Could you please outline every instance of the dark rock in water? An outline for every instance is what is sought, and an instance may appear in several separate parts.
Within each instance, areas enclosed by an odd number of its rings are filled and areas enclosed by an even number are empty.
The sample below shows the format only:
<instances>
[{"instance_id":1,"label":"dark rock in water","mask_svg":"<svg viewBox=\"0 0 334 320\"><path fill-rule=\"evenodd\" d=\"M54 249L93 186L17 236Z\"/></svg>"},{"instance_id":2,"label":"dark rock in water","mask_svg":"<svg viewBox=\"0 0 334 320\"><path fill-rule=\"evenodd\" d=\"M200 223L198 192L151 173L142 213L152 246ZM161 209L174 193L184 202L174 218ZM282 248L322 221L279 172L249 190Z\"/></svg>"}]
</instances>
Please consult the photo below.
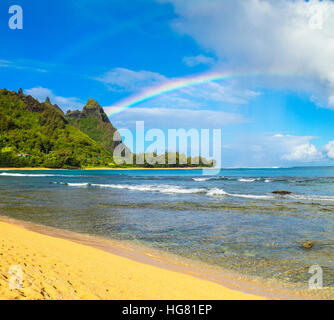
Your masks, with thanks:
<instances>
[{"instance_id":1,"label":"dark rock in water","mask_svg":"<svg viewBox=\"0 0 334 320\"><path fill-rule=\"evenodd\" d=\"M313 243L311 241L307 241L307 242L302 244L302 247L306 249L311 249L313 247Z\"/></svg>"},{"instance_id":2,"label":"dark rock in water","mask_svg":"<svg viewBox=\"0 0 334 320\"><path fill-rule=\"evenodd\" d=\"M282 190L279 190L271 192L274 194L284 195L288 195L292 193L293 192Z\"/></svg>"}]
</instances>

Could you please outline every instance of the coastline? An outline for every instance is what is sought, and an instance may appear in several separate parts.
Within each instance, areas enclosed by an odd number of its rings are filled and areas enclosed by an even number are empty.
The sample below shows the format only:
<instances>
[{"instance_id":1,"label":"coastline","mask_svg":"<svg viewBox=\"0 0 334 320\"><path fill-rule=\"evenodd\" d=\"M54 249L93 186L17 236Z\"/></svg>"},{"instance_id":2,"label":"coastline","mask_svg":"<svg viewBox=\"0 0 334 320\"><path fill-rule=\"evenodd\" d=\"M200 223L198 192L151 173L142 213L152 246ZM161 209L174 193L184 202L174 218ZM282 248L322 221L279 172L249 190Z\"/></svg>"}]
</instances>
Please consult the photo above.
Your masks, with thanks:
<instances>
[{"instance_id":1,"label":"coastline","mask_svg":"<svg viewBox=\"0 0 334 320\"><path fill-rule=\"evenodd\" d=\"M0 299L113 299L128 300L133 299L204 300L208 299L215 300L300 299L307 299L311 297L308 292L301 293L272 284L244 277L234 273L221 270L218 268L182 258L147 247L143 247L132 243L108 240L92 236L35 224L28 222L10 219L5 217L0 217L0 231L2 235L0 253L6 258L0 269ZM22 266L24 278L23 289L10 291L8 287L8 270L12 264Z\"/></svg>"},{"instance_id":2,"label":"coastline","mask_svg":"<svg viewBox=\"0 0 334 320\"><path fill-rule=\"evenodd\" d=\"M50 223L52 220L43 220L35 219L31 214L43 213L45 210L40 208L32 212L23 208L20 215L13 215L10 211L11 207L9 205L7 213L11 216L21 220L15 220L4 217L0 217L0 221L13 225L17 225L35 233L45 235L57 239L61 239L100 250L118 256L137 262L164 270L183 274L214 283L235 291L253 295L257 297L265 297L269 299L304 299L315 298L324 299L333 298L333 291L331 287L316 292L307 289L307 279L300 282L294 282L289 279L281 283L273 272L275 267L272 270L269 263L267 270L275 276L268 275L266 270L254 268L251 270L244 268L245 263L252 263L252 259L246 259L240 264L240 268L231 268L238 271L233 272L228 269L229 263L233 263L233 257L230 262L229 252L223 256L219 257L220 251L218 251L216 256L219 266L207 265L199 260L205 261L206 256L187 255L189 258L179 256L170 253L167 243L158 250L151 241L139 243L127 236L128 241L116 240L111 240L108 238L112 235L107 232L97 232L102 236L94 236L95 232L92 228L88 229L74 228L76 230L82 230L92 235L66 231L72 224L62 223ZM67 215L67 207L58 211L61 218L63 214ZM35 253L28 253L30 256L34 254L39 256L39 246L34 246ZM18 240L25 242L29 242L20 234L13 243ZM4 208L1 215L6 215L7 202L4 197ZM6 264L2 274L8 278L8 266ZM59 229L37 224L42 223L53 225L64 229ZM98 298L103 299L114 299L107 296L99 293ZM62 270L58 270L58 276L53 279L62 282L62 278L58 279L57 277L62 274ZM4 196L6 195L6 187L8 182L5 178L4 183ZM97 207L104 206L104 201L97 201ZM196 252L197 244L193 243L191 249ZM12 189L16 198L17 192L13 183ZM5 258L9 252L0 252ZM65 261L67 256L62 255L60 260ZM95 216L96 212L93 208L91 218ZM114 202L108 206L114 210ZM21 221L30 220L37 221L34 223ZM220 263L220 258L225 260L226 263ZM63 251L60 246L57 250L60 252ZM5 236L3 235L4 241L8 243ZM24 255L21 261L26 261ZM228 266L223 271L223 265ZM109 269L114 272L112 265ZM86 221L86 214L82 218ZM174 253L179 251L171 249ZM50 217L52 217L52 211L50 211ZM238 257L238 251L234 252ZM52 260L50 257L46 263ZM29 260L25 264L30 265ZM54 272L51 265L51 273ZM239 219L238 226L241 226ZM136 237L139 240L144 238ZM165 299L172 299L171 296ZM11 192L7 194L11 197ZM244 210L248 210L247 205ZM44 243L44 239L39 242ZM79 256L79 260L84 261ZM69 274L73 273L70 269ZM182 177L183 173L179 172ZM77 268L78 264L73 267ZM12 186L9 182L8 186ZM22 202L18 202L20 206ZM136 210L136 206L132 207ZM29 251L27 247L25 251ZM16 255L20 256L20 252Z\"/></svg>"},{"instance_id":3,"label":"coastline","mask_svg":"<svg viewBox=\"0 0 334 320\"><path fill-rule=\"evenodd\" d=\"M94 170L187 170L191 169L195 170L208 169L206 170L214 169L216 168L200 167L192 167L172 168L139 168L141 167L135 168L103 168L97 167L99 168L88 168L68 169L64 169L44 168L0 168L0 170L7 171L37 171L56 170L61 171L68 170L68 171L75 170L81 170L85 171Z\"/></svg>"},{"instance_id":4,"label":"coastline","mask_svg":"<svg viewBox=\"0 0 334 320\"><path fill-rule=\"evenodd\" d=\"M240 287L230 288L213 281L202 279L194 268L190 268L191 272L185 272L183 264L177 264L172 268L167 265L164 258L148 251L142 251L106 240L28 223L1 217L0 222L1 242L0 253L3 257L0 269L0 299L115 299L119 300L140 299L178 299L182 300L211 299L264 299L260 294L245 293L250 289ZM23 287L13 290L9 289L8 281L12 277L9 271L12 266L20 266L23 273Z\"/></svg>"}]
</instances>

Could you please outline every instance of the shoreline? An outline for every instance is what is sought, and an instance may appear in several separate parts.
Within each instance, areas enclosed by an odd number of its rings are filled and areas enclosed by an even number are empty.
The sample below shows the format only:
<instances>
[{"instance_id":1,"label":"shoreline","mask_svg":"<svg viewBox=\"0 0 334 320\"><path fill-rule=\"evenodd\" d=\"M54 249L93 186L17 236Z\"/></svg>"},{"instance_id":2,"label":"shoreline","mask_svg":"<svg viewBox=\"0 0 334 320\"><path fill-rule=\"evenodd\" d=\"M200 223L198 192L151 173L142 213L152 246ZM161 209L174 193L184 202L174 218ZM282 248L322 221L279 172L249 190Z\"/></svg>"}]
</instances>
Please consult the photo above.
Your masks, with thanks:
<instances>
[{"instance_id":1,"label":"shoreline","mask_svg":"<svg viewBox=\"0 0 334 320\"><path fill-rule=\"evenodd\" d=\"M62 169L42 168L0 168L0 170L7 171L51 171L55 170L62 171L68 171L79 170L83 171L98 170L191 170L189 169L196 170L200 170L204 169L209 170L216 170L215 168L201 167L184 167L180 168L88 168L68 169Z\"/></svg>"},{"instance_id":2,"label":"shoreline","mask_svg":"<svg viewBox=\"0 0 334 320\"><path fill-rule=\"evenodd\" d=\"M85 299L90 297L94 299L172 299L191 299L214 299L300 299L307 298L289 290L253 279L249 279L231 272L221 270L217 267L179 257L150 248L127 242L118 242L92 236L7 218L0 216L0 229L3 236L2 243L6 242L6 230L17 232L19 239L13 240L8 244L15 248L17 244L30 244L31 248L27 247L19 255L24 261L26 256L43 256L44 265L39 272L30 272L29 277L40 283L40 287L44 287L44 283L39 280L40 272L46 274L48 279L52 278L51 274L57 273L58 277L53 278L55 283L77 283L81 278L86 280L92 276L100 283L111 283L110 287L121 287L122 295L112 294L106 286L97 285L92 287L78 286L83 293L74 294L71 290L62 284L63 288L60 295L48 293L49 298L62 299ZM48 265L54 262L55 253L60 258L59 265L66 266L69 270L69 279L63 280L66 271ZM102 271L98 270L91 272L81 270L80 278L76 276L78 269L95 269L99 263ZM23 299L35 299L37 296L26 294L24 288L18 291L24 294ZM114 273L122 273L122 281L115 281ZM42 266L41 260L36 260L33 265ZM1 275L5 271L0 269L0 288L7 286L1 285ZM6 298L0 289L0 299ZM38 300L44 297L37 294ZM53 283L47 285L50 290ZM21 264L18 259L14 264ZM157 283L152 282L152 276ZM131 270L125 274L124 270ZM28 268L30 264L24 263ZM37 252L31 252L33 248Z\"/></svg>"},{"instance_id":3,"label":"shoreline","mask_svg":"<svg viewBox=\"0 0 334 320\"><path fill-rule=\"evenodd\" d=\"M300 283L293 283L294 277L291 282L285 283L274 280L267 280L265 274L261 274L259 269L255 268L251 269L244 268L246 264L232 266L233 272L228 269L228 263L234 264L233 258L225 263L226 269L221 268L217 266L207 265L203 262L195 261L190 259L196 259L196 256L187 258L181 256L176 256L169 252L169 247L158 250L150 242L137 244L134 239L130 241L113 240L107 239L111 234L105 232L99 236L89 235L77 233L45 226L37 224L42 221L46 224L57 226L57 224L52 222L52 213L48 220L41 220L36 224L7 218L0 219L0 220L13 225L17 225L35 233L53 237L53 239L61 239L100 250L116 256L126 258L130 260L173 272L189 275L196 278L218 284L224 287L238 292L250 294L271 299L306 299L314 297L326 299L329 295L329 290L334 288L324 288L324 290L313 292L307 289L307 280ZM6 202L4 198L4 206L3 215L6 215ZM244 263L253 263L253 260L245 258ZM249 270L253 274L248 277L247 272L241 270ZM215 256L219 262L219 258L220 251ZM62 261L67 260L66 256L61 256ZM20 235L18 240L26 241ZM24 214L19 219L27 219ZM8 269L4 271L8 278ZM67 213L65 208L61 214ZM35 255L38 252L38 247L36 247ZM65 230L68 225L62 225ZM194 243L192 249L197 249ZM0 252L5 257L6 252ZM277 278L274 273L271 278ZM334 295L334 292L331 292L331 299ZM33 170L39 170L39 168L33 168ZM57 250L62 251L60 246ZM16 196L16 191L14 188L14 193ZM228 259L225 256L221 258Z\"/></svg>"},{"instance_id":4,"label":"shoreline","mask_svg":"<svg viewBox=\"0 0 334 320\"><path fill-rule=\"evenodd\" d=\"M148 300L186 300L251 299L263 299L262 296L243 292L242 288L232 289L209 280L202 279L195 273L188 273L166 267L164 259L148 252L114 243L110 241L70 232L5 218L1 217L0 221L1 243L0 252L3 257L0 269L0 299L75 299ZM22 267L23 287L13 290L9 289L8 281L12 277L9 271L12 266ZM179 268L184 268L180 263Z\"/></svg>"}]
</instances>

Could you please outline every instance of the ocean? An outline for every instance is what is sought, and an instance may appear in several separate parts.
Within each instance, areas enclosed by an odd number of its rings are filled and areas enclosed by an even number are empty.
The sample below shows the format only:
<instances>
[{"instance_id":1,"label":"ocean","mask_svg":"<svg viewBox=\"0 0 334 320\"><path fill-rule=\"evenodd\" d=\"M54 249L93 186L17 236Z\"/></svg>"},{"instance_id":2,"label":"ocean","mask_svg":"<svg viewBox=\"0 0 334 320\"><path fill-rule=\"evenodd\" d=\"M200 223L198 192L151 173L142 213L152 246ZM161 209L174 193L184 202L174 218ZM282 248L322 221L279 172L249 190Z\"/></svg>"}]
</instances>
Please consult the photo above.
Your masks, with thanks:
<instances>
[{"instance_id":1,"label":"ocean","mask_svg":"<svg viewBox=\"0 0 334 320\"><path fill-rule=\"evenodd\" d=\"M0 171L0 214L7 217L115 240L124 240L147 246L246 275L286 282L305 289L311 276L308 272L311 265L318 265L323 268L324 286L334 287L334 167L298 167L294 168L251 169L223 169L216 176L205 176L201 169L169 170L96 170ZM303 249L302 244L310 239L315 245L310 249ZM278 190L291 191L289 195L276 195L271 192Z\"/></svg>"}]
</instances>

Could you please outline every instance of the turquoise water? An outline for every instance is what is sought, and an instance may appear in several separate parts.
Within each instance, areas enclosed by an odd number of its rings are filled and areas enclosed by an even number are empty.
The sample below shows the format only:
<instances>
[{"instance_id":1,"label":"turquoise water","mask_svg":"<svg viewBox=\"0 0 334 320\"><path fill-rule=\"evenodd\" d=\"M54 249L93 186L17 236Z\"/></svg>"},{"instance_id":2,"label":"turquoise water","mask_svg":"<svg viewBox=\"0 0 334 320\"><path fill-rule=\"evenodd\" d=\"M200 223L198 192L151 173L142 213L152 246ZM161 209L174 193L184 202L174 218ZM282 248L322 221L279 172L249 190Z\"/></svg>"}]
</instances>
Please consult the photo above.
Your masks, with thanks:
<instances>
[{"instance_id":1,"label":"turquoise water","mask_svg":"<svg viewBox=\"0 0 334 320\"><path fill-rule=\"evenodd\" d=\"M324 285L334 286L334 167L306 167L301 168L251 169L224 169L216 176L204 176L201 170L146 170L46 171L0 171L0 215L78 232L91 234L113 239L134 241L186 257L236 271L269 279L277 279L305 286L310 276L307 271L311 265L318 264L324 268ZM292 195L278 196L271 193L275 190L289 190ZM308 240L314 241L314 248L307 250L300 245Z\"/></svg>"}]
</instances>

